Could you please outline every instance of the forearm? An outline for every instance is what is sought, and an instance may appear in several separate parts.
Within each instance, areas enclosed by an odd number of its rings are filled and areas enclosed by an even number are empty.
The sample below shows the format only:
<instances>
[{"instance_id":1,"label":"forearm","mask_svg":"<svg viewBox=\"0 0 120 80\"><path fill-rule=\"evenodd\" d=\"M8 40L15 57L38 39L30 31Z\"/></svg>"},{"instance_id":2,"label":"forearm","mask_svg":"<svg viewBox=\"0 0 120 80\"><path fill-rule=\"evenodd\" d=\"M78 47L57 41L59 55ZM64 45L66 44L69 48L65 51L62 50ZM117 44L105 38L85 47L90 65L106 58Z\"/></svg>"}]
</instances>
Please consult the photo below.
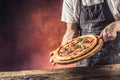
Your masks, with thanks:
<instances>
[{"instance_id":1,"label":"forearm","mask_svg":"<svg viewBox=\"0 0 120 80\"><path fill-rule=\"evenodd\" d=\"M120 21L117 21L115 22L116 26L116 31L119 32L120 32Z\"/></svg>"},{"instance_id":2,"label":"forearm","mask_svg":"<svg viewBox=\"0 0 120 80\"><path fill-rule=\"evenodd\" d=\"M79 31L77 25L78 24L73 23L75 24L71 23L67 23L67 28L65 33L63 37L62 44L63 44L70 39L74 38L79 36Z\"/></svg>"}]
</instances>

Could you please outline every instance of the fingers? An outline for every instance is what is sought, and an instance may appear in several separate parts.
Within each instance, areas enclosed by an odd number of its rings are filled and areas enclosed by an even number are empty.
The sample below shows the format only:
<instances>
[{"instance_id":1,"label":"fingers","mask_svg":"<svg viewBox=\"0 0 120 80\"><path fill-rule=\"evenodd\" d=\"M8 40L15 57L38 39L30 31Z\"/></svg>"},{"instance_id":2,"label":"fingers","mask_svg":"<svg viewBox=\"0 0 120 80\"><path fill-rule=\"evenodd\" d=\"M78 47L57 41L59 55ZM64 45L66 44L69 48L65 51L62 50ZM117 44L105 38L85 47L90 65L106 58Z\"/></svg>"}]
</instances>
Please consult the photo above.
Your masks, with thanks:
<instances>
[{"instance_id":1,"label":"fingers","mask_svg":"<svg viewBox=\"0 0 120 80\"><path fill-rule=\"evenodd\" d=\"M117 36L116 35L108 34L108 39L109 41L112 40L116 39Z\"/></svg>"},{"instance_id":2,"label":"fingers","mask_svg":"<svg viewBox=\"0 0 120 80\"><path fill-rule=\"evenodd\" d=\"M104 38L103 37L103 33L101 31L101 34L97 37L100 39Z\"/></svg>"},{"instance_id":3,"label":"fingers","mask_svg":"<svg viewBox=\"0 0 120 80\"><path fill-rule=\"evenodd\" d=\"M52 56L49 61L51 64L53 61Z\"/></svg>"},{"instance_id":4,"label":"fingers","mask_svg":"<svg viewBox=\"0 0 120 80\"><path fill-rule=\"evenodd\" d=\"M115 40L116 38L117 37L112 37L111 40Z\"/></svg>"},{"instance_id":5,"label":"fingers","mask_svg":"<svg viewBox=\"0 0 120 80\"><path fill-rule=\"evenodd\" d=\"M56 65L56 63L52 62L52 65Z\"/></svg>"},{"instance_id":6,"label":"fingers","mask_svg":"<svg viewBox=\"0 0 120 80\"><path fill-rule=\"evenodd\" d=\"M99 36L99 38L102 38L106 43L106 41L110 41L116 39L116 34L115 33L113 34L114 33L109 33L109 30L108 32L106 28L105 30L103 30Z\"/></svg>"},{"instance_id":7,"label":"fingers","mask_svg":"<svg viewBox=\"0 0 120 80\"><path fill-rule=\"evenodd\" d=\"M112 34L108 34L107 36L107 40L110 40L108 41L113 40L113 35Z\"/></svg>"},{"instance_id":8,"label":"fingers","mask_svg":"<svg viewBox=\"0 0 120 80\"><path fill-rule=\"evenodd\" d=\"M100 33L99 38L105 40L103 41L107 41L107 35L108 35L106 30L104 30Z\"/></svg>"},{"instance_id":9,"label":"fingers","mask_svg":"<svg viewBox=\"0 0 120 80\"><path fill-rule=\"evenodd\" d=\"M57 64L53 61L53 57L50 58L50 63L53 65Z\"/></svg>"},{"instance_id":10,"label":"fingers","mask_svg":"<svg viewBox=\"0 0 120 80\"><path fill-rule=\"evenodd\" d=\"M51 57L50 58L49 62L53 65L57 64L53 61L53 58L54 52L53 50L50 54Z\"/></svg>"},{"instance_id":11,"label":"fingers","mask_svg":"<svg viewBox=\"0 0 120 80\"><path fill-rule=\"evenodd\" d=\"M52 52L54 51L50 52L50 56L51 56L55 53Z\"/></svg>"},{"instance_id":12,"label":"fingers","mask_svg":"<svg viewBox=\"0 0 120 80\"><path fill-rule=\"evenodd\" d=\"M112 34L114 33L106 33L106 35L104 39L106 40L104 41L110 41L116 39L117 35L116 33Z\"/></svg>"}]
</instances>

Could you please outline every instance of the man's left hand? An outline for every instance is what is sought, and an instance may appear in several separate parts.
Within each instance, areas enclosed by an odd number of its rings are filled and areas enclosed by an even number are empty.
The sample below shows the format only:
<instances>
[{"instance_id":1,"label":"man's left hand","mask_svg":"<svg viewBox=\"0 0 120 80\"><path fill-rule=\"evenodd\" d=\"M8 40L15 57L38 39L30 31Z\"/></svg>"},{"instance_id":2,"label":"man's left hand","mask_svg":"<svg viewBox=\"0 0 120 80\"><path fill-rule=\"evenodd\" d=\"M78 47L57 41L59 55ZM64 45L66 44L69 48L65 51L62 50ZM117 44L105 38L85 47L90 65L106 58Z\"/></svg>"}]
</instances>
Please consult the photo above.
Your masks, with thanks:
<instances>
[{"instance_id":1,"label":"man's left hand","mask_svg":"<svg viewBox=\"0 0 120 80\"><path fill-rule=\"evenodd\" d=\"M101 33L99 37L100 38L101 38L105 41L110 41L116 39L117 35L116 24L116 22L112 22L112 23L106 26Z\"/></svg>"}]
</instances>

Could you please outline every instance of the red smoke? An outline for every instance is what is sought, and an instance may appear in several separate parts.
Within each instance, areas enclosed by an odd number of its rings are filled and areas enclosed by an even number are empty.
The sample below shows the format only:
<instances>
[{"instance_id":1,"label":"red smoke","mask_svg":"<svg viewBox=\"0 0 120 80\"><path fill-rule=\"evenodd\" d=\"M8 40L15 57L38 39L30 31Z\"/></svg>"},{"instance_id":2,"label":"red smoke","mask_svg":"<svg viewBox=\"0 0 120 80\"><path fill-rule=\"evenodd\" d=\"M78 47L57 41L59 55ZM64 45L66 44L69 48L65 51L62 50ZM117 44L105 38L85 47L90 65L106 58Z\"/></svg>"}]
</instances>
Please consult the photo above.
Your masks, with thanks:
<instances>
[{"instance_id":1,"label":"red smoke","mask_svg":"<svg viewBox=\"0 0 120 80\"><path fill-rule=\"evenodd\" d=\"M6 3L4 0L0 3L1 5L2 3L1 8L2 9L0 15L2 16L0 20L1 21L0 26L1 26L0 31L0 36L1 34L0 41L1 46L0 51L0 69L1 71L12 70L16 70L43 69L58 68L74 66L74 64L72 65L60 65L52 66L49 62L49 53L60 45L63 35L65 31L65 24L60 21L62 4L62 0L18 0L10 1L8 0Z\"/></svg>"}]
</instances>

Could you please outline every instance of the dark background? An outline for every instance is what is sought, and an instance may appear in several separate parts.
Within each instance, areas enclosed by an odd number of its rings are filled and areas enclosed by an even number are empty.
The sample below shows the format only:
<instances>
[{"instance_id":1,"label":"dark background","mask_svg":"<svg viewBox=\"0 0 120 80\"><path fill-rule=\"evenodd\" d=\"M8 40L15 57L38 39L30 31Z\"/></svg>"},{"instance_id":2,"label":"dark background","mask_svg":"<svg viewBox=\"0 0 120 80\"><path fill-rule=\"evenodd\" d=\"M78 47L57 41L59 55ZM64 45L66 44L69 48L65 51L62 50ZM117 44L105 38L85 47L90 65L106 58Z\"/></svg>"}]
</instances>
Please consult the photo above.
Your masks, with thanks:
<instances>
[{"instance_id":1,"label":"dark background","mask_svg":"<svg viewBox=\"0 0 120 80\"><path fill-rule=\"evenodd\" d=\"M62 4L62 0L0 0L0 71L4 71L23 70L44 69L59 68L67 67L71 67L75 65L60 65L52 66L49 62L49 53L53 50L57 48L59 46L66 28L64 23L60 21L61 16Z\"/></svg>"}]
</instances>

